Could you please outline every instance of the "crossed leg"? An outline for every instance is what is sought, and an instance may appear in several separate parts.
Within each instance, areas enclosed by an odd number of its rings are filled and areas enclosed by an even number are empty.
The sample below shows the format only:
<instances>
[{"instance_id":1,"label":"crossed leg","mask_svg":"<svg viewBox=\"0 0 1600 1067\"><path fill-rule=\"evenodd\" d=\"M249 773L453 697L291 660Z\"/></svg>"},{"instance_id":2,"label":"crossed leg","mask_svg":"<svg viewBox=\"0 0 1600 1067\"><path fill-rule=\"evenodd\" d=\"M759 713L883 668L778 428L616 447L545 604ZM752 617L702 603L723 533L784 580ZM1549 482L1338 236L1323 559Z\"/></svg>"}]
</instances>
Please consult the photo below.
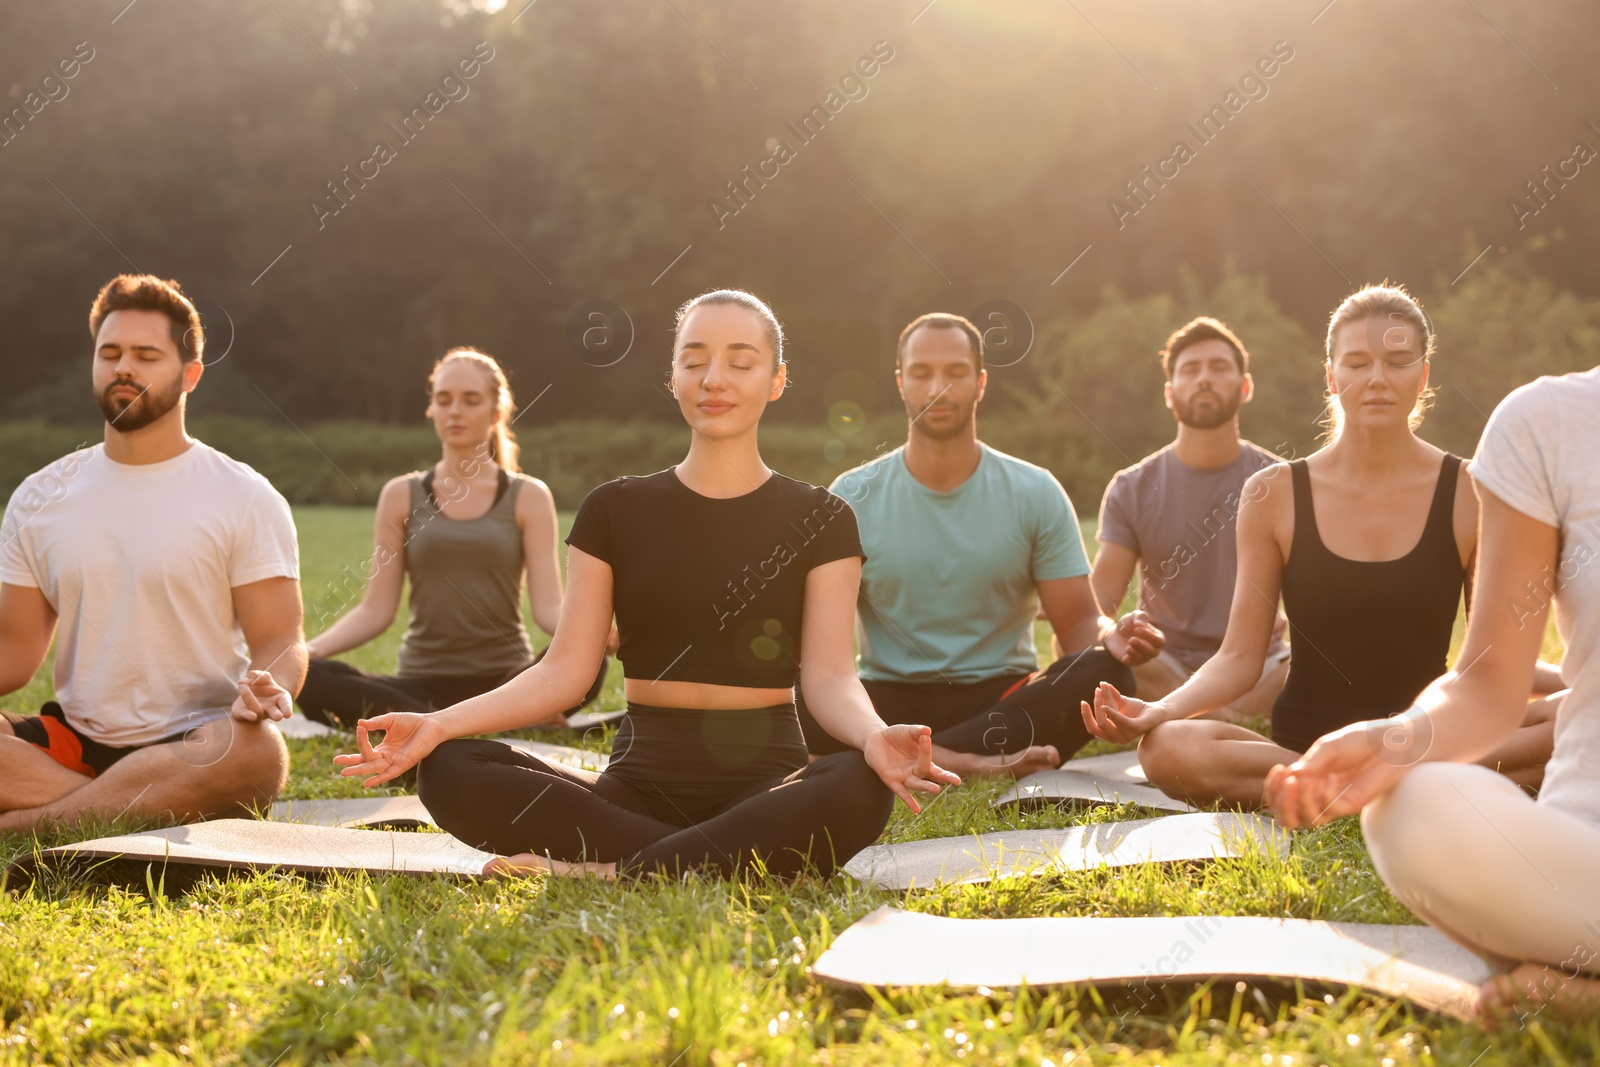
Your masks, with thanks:
<instances>
[{"instance_id":1,"label":"crossed leg","mask_svg":"<svg viewBox=\"0 0 1600 1067\"><path fill-rule=\"evenodd\" d=\"M1168 795L1202 807L1217 803L1250 808L1261 807L1266 774L1276 765L1293 763L1303 754L1279 745L1260 735L1233 723L1198 718L1165 722L1142 737L1139 747L1139 761L1151 783ZM1552 749L1555 712L1564 692L1530 702L1523 726L1504 744L1480 763L1525 787L1537 789Z\"/></svg>"},{"instance_id":2,"label":"crossed leg","mask_svg":"<svg viewBox=\"0 0 1600 1067\"><path fill-rule=\"evenodd\" d=\"M66 769L39 748L12 735L9 726L0 722L0 832L24 832L50 825L66 825L85 820L109 820L125 815L174 818L183 821L243 812L271 802L281 790L287 777L288 753L281 736L271 724L243 722L225 716L193 729L178 741L137 749L93 779Z\"/></svg>"},{"instance_id":3,"label":"crossed leg","mask_svg":"<svg viewBox=\"0 0 1600 1067\"><path fill-rule=\"evenodd\" d=\"M1204 719L1187 719L1160 724L1142 738L1138 747L1139 761L1150 782L1171 797L1202 806L1218 803L1254 808L1261 806L1266 775L1275 765L1292 763L1301 755L1243 727L1231 723Z\"/></svg>"},{"instance_id":4,"label":"crossed leg","mask_svg":"<svg viewBox=\"0 0 1600 1067\"><path fill-rule=\"evenodd\" d=\"M811 869L825 876L878 837L889 818L895 798L855 750L828 755L787 775L755 781L690 817L660 784L564 767L488 739L457 739L442 744L421 763L419 795L439 826L469 845L497 853L505 859L490 862L483 873L506 874L538 868L560 874L584 873L604 878L701 870L728 876L758 861L774 876L789 878Z\"/></svg>"},{"instance_id":5,"label":"crossed leg","mask_svg":"<svg viewBox=\"0 0 1600 1067\"><path fill-rule=\"evenodd\" d=\"M1435 762L1414 766L1389 793L1365 808L1361 823L1375 867L1397 897L1428 923L1506 970L1481 988L1479 1009L1486 1022L1502 1024L1537 1013L1579 1024L1600 1016L1600 898L1593 890L1600 881L1600 826L1532 800L1510 779L1479 765Z\"/></svg>"},{"instance_id":6,"label":"crossed leg","mask_svg":"<svg viewBox=\"0 0 1600 1067\"><path fill-rule=\"evenodd\" d=\"M1525 788L1536 791L1542 783L1545 766L1553 752L1555 716L1567 691L1561 691L1530 702L1521 728L1497 750L1478 762L1482 766L1496 770Z\"/></svg>"}]
</instances>

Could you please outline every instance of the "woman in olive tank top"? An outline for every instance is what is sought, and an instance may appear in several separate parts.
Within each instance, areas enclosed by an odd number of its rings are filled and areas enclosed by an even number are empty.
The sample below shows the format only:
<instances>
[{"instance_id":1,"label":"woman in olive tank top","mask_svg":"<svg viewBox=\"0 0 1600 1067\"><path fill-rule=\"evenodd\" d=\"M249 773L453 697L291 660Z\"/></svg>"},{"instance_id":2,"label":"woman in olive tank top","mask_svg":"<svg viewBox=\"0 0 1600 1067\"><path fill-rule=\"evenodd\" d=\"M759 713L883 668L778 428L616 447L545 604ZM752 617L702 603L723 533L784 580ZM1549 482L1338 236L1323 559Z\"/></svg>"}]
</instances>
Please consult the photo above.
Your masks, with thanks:
<instances>
[{"instance_id":1,"label":"woman in olive tank top","mask_svg":"<svg viewBox=\"0 0 1600 1067\"><path fill-rule=\"evenodd\" d=\"M390 480L381 493L376 516L373 555L358 569L367 582L361 601L308 643L312 663L297 703L311 720L351 728L360 717L392 711L434 711L491 690L536 661L520 610L524 573L536 624L553 634L563 599L557 559L557 519L552 497L542 482L517 472L517 442L506 420L516 408L502 369L491 356L466 347L449 350L430 374L428 413L442 442L442 460L432 468ZM385 632L394 620L406 578L410 581L410 622L401 644L396 675L374 675L329 657L364 644ZM594 700L603 684L608 665L605 659L583 703ZM545 725L565 725L560 715Z\"/></svg>"},{"instance_id":2,"label":"woman in olive tank top","mask_svg":"<svg viewBox=\"0 0 1600 1067\"><path fill-rule=\"evenodd\" d=\"M1226 633L1219 653L1177 690L1156 702L1138 701L1102 683L1092 704L1082 705L1085 723L1096 736L1121 743L1139 742L1139 760L1150 781L1169 795L1196 803L1260 806L1268 771L1293 761L1319 737L1357 721L1403 713L1428 684L1444 673L1454 625L1476 550L1478 500L1460 460L1418 438L1435 338L1421 308L1402 287L1371 286L1347 298L1331 317L1326 341L1329 443L1309 458L1266 468L1247 480L1239 519L1237 579ZM1272 710L1270 739L1239 725L1200 718L1245 694L1259 677L1281 592L1294 652L1287 681ZM1554 701L1534 701L1521 731L1483 762L1525 785L1536 786L1552 747ZM1537 695L1562 688L1556 671L1542 670Z\"/></svg>"}]
</instances>

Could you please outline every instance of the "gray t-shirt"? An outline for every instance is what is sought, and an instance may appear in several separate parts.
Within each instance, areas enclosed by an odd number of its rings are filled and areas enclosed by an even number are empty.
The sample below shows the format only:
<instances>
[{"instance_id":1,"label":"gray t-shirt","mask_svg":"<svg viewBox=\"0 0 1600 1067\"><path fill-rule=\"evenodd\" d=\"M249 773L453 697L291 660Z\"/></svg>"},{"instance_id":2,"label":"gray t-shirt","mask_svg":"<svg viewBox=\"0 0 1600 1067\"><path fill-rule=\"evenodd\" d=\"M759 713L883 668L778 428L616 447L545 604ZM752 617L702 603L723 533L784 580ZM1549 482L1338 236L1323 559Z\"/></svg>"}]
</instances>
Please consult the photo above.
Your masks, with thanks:
<instances>
[{"instance_id":1,"label":"gray t-shirt","mask_svg":"<svg viewBox=\"0 0 1600 1067\"><path fill-rule=\"evenodd\" d=\"M1561 676L1571 690L1558 707L1554 730L1554 747L1537 801L1600 827L1600 667L1600 458L1600 368L1558 377L1543 377L1512 392L1491 415L1469 470L1480 486L1516 510L1560 531L1559 559L1541 582L1507 607L1520 618L1535 612L1552 598L1557 629L1566 647ZM1505 610L1481 605L1477 610Z\"/></svg>"},{"instance_id":2,"label":"gray t-shirt","mask_svg":"<svg viewBox=\"0 0 1600 1067\"><path fill-rule=\"evenodd\" d=\"M1167 651L1192 672L1218 651L1226 629L1237 571L1236 523L1245 483L1253 473L1280 461L1277 456L1244 441L1239 455L1232 463L1217 469L1197 469L1178 460L1171 445L1113 476L1102 501L1097 538L1101 544L1118 544L1139 556L1139 605L1165 634ZM1286 622L1279 612L1268 655L1281 653Z\"/></svg>"}]
</instances>

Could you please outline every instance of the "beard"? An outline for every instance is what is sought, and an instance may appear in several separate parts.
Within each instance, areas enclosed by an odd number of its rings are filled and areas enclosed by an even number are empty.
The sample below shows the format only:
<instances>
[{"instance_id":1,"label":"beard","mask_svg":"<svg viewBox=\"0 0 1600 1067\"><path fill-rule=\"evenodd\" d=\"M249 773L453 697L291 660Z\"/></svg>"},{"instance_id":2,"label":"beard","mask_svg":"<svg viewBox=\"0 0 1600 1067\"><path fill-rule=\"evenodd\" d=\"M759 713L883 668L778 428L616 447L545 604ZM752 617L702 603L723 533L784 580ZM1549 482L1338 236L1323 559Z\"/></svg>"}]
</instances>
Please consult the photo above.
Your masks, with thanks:
<instances>
[{"instance_id":1,"label":"beard","mask_svg":"<svg viewBox=\"0 0 1600 1067\"><path fill-rule=\"evenodd\" d=\"M1196 429L1212 429L1227 423L1235 417L1241 404L1241 398L1237 393L1231 397L1225 397L1211 390L1201 390L1184 402L1174 396L1174 412L1179 422ZM1204 397L1209 397L1215 402L1210 408L1197 410L1197 402Z\"/></svg>"},{"instance_id":2,"label":"beard","mask_svg":"<svg viewBox=\"0 0 1600 1067\"><path fill-rule=\"evenodd\" d=\"M908 407L907 412L911 420L909 427L912 432L918 433L932 440L950 440L966 432L973 420L976 404L975 400L963 409L958 409L959 418L945 428L935 428L921 418L922 412L914 412Z\"/></svg>"},{"instance_id":3,"label":"beard","mask_svg":"<svg viewBox=\"0 0 1600 1067\"><path fill-rule=\"evenodd\" d=\"M174 378L170 389L161 391L153 384L133 399L126 400L111 397L112 389L132 384L115 380L96 396L97 406L108 424L122 432L131 432L144 428L168 413L179 403L183 394L181 375Z\"/></svg>"}]
</instances>

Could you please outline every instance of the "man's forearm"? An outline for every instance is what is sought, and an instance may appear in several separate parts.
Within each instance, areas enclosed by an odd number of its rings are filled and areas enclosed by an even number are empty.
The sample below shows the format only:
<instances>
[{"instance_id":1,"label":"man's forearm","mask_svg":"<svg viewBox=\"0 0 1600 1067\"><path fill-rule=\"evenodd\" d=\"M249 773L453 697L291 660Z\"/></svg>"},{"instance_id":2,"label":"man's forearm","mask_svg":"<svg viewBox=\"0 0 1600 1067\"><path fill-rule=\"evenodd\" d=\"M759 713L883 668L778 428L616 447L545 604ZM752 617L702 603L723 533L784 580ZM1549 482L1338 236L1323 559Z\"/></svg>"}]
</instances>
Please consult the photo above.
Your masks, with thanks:
<instances>
[{"instance_id":1,"label":"man's forearm","mask_svg":"<svg viewBox=\"0 0 1600 1067\"><path fill-rule=\"evenodd\" d=\"M305 641L297 635L294 639L274 642L253 650L249 669L267 671L279 685L293 696L297 696L305 680L309 658Z\"/></svg>"},{"instance_id":2,"label":"man's forearm","mask_svg":"<svg viewBox=\"0 0 1600 1067\"><path fill-rule=\"evenodd\" d=\"M42 664L45 657L43 649L37 656L31 656L24 650L24 646L31 643L17 638L14 633L9 635L0 635L0 694L9 694L27 685ZM47 638L45 650L49 649Z\"/></svg>"},{"instance_id":3,"label":"man's forearm","mask_svg":"<svg viewBox=\"0 0 1600 1067\"><path fill-rule=\"evenodd\" d=\"M1127 594L1132 581L1124 581L1119 585L1108 580L1097 584L1091 583L1100 611L1108 615L1115 616Z\"/></svg>"},{"instance_id":4,"label":"man's forearm","mask_svg":"<svg viewBox=\"0 0 1600 1067\"><path fill-rule=\"evenodd\" d=\"M7 695L24 687L31 682L35 671L30 671L24 674L22 666L13 662L9 662L3 651L0 651L0 695Z\"/></svg>"},{"instance_id":5,"label":"man's forearm","mask_svg":"<svg viewBox=\"0 0 1600 1067\"><path fill-rule=\"evenodd\" d=\"M9 694L29 684L46 660L55 632L56 615L36 588L0 585L0 694Z\"/></svg>"},{"instance_id":6,"label":"man's forearm","mask_svg":"<svg viewBox=\"0 0 1600 1067\"><path fill-rule=\"evenodd\" d=\"M1085 614L1064 631L1056 631L1055 638L1058 655L1073 654L1092 647L1100 643L1106 630L1114 625L1114 620L1095 614Z\"/></svg>"}]
</instances>

